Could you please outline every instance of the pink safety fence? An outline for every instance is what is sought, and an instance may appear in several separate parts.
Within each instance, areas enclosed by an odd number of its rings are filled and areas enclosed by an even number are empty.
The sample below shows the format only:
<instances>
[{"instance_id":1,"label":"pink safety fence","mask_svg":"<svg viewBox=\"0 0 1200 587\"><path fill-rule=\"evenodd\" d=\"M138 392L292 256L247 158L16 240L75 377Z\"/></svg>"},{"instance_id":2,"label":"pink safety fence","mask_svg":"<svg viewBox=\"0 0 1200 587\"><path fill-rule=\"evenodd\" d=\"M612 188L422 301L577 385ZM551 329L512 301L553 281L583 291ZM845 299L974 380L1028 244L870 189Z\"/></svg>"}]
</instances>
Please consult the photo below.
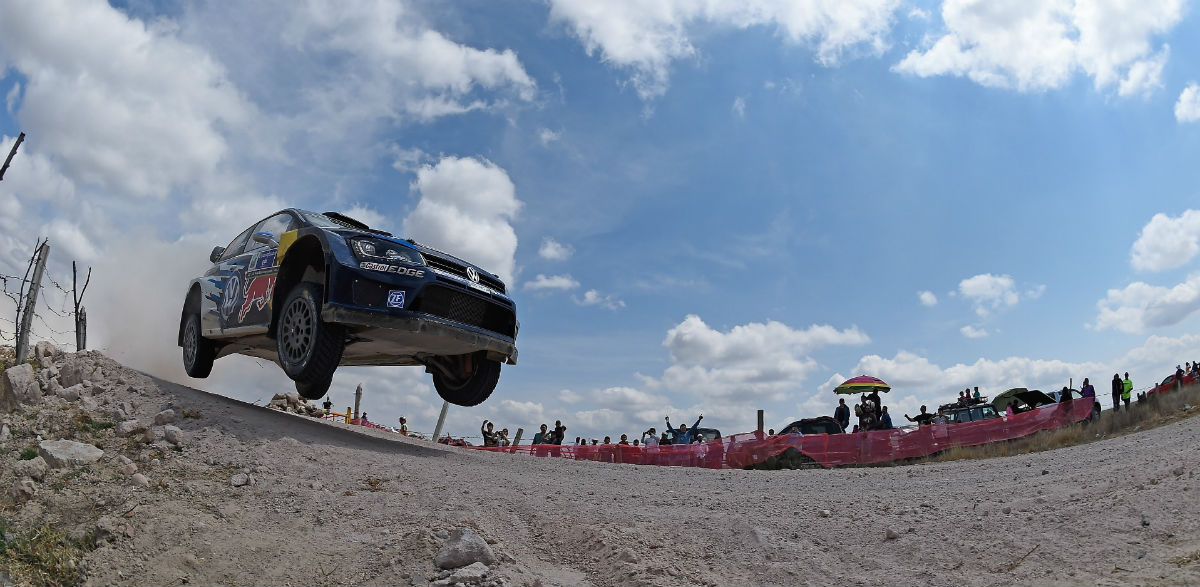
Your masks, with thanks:
<instances>
[{"instance_id":1,"label":"pink safety fence","mask_svg":"<svg viewBox=\"0 0 1200 587\"><path fill-rule=\"evenodd\" d=\"M1071 402L1057 404L1010 416L980 421L951 424L939 424L846 434L782 435L768 436L760 432L735 434L711 441L689 445L641 446L611 444L603 445L527 445L512 447L467 447L472 449L519 454L537 457L552 457L613 463L714 468L741 468L756 464L793 448L824 467L873 464L927 456L955 447L973 446L1028 436L1042 430L1051 430L1087 419L1092 413L1093 402L1078 399Z\"/></svg>"}]
</instances>

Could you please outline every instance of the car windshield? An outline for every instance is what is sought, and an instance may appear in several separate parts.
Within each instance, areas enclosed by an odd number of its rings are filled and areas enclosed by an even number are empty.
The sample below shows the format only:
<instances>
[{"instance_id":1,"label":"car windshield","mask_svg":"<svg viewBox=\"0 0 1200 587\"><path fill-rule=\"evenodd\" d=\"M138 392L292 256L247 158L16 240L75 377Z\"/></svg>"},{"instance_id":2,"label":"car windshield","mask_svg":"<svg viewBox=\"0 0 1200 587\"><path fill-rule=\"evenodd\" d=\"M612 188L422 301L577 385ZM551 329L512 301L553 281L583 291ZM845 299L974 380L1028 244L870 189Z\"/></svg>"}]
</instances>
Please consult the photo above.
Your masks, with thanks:
<instances>
[{"instance_id":1,"label":"car windshield","mask_svg":"<svg viewBox=\"0 0 1200 587\"><path fill-rule=\"evenodd\" d=\"M323 214L311 212L303 210L298 210L305 220L315 226L325 228L344 228L347 226L338 223Z\"/></svg>"}]
</instances>

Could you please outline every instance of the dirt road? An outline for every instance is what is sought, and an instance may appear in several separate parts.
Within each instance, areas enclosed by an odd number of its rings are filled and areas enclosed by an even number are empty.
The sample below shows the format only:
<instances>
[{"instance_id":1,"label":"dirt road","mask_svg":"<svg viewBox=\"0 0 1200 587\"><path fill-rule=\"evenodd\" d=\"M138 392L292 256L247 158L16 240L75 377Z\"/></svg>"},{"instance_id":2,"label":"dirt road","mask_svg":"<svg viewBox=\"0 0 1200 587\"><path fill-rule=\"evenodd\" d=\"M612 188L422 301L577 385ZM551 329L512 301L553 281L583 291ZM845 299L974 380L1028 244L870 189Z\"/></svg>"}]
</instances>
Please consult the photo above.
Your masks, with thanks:
<instances>
[{"instance_id":1,"label":"dirt road","mask_svg":"<svg viewBox=\"0 0 1200 587\"><path fill-rule=\"evenodd\" d=\"M1171 562L1199 551L1200 419L1191 419L1157 429L1061 450L1009 458L880 468L785 471L710 470L604 464L467 451L287 414L145 377L94 353L60 359L103 369L91 382L98 420L125 406L143 423L167 407L188 416L173 423L184 431L180 449L99 431L93 439L107 454L83 472L54 471L41 483L37 498L10 508L9 517L18 526L49 521L80 532L99 523L113 535L85 558L88 584L426 585L439 577L432 560L452 530L467 526L489 541L500 560L492 569L491 584L520 585L1047 585L1200 584L1200 565ZM11 486L16 453L33 440L22 432L55 434L54 423L80 410L78 403L51 398L37 409L25 408L7 418L15 436L6 444L3 467ZM119 454L131 459L150 484L141 487L120 470ZM231 478L247 473L254 483L234 488Z\"/></svg>"}]
</instances>

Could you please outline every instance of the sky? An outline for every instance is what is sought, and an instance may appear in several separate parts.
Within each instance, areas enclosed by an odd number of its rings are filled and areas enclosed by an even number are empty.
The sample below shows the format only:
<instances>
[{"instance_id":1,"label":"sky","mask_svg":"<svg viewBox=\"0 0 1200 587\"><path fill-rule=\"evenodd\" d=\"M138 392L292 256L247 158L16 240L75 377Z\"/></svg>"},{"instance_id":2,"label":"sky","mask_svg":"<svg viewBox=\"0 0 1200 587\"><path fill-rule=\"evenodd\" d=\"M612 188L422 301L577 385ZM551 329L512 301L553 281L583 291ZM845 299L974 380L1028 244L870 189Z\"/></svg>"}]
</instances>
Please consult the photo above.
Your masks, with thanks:
<instances>
[{"instance_id":1,"label":"sky","mask_svg":"<svg viewBox=\"0 0 1200 587\"><path fill-rule=\"evenodd\" d=\"M20 131L27 136L0 184L0 275L23 275L38 238L50 239L49 278L69 285L72 260L93 273L86 295L88 346L157 376L260 404L293 386L274 363L236 356L219 359L207 380L186 377L175 337L187 280L205 271L209 251L281 207L339 211L456 254L503 276L518 307L520 364L504 367L495 393L480 407L449 409L446 431L471 438L484 418L530 437L541 423L565 422L568 438L617 436L696 420L727 433L753 430L761 408L769 428L834 411L836 385L861 373L883 378L894 388L883 400L896 418L947 402L968 385L991 395L1015 386L1053 390L1091 378L1106 408L1111 375L1128 371L1140 391L1200 354L1200 164L1200 18L1183 0L816 0L790 3L759 0L555 0L518 2L322 1L203 2L11 0L0 17L0 148L6 155ZM392 425L403 414L414 431L432 432L442 403L420 367L339 368L330 393L337 408L350 405L359 383L370 419ZM32 331L73 351L69 299L48 285ZM0 297L0 338L12 339L15 304Z\"/></svg>"}]
</instances>

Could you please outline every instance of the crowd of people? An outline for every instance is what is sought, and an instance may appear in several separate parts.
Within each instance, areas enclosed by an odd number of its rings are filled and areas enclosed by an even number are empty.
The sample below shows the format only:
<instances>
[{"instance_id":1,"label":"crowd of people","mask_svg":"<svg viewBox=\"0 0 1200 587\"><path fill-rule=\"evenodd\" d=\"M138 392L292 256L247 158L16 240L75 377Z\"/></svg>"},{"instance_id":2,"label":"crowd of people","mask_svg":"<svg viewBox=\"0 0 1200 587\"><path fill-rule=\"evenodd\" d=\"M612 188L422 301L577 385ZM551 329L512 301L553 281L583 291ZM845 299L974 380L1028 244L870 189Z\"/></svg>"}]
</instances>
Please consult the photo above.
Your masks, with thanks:
<instances>
[{"instance_id":1,"label":"crowd of people","mask_svg":"<svg viewBox=\"0 0 1200 587\"><path fill-rule=\"evenodd\" d=\"M618 441L614 442L611 436L604 436L602 441L596 438L590 438L590 446L607 445L648 446L692 444L716 440L716 438L706 438L702 433L695 433L703 419L702 413L691 427L681 423L677 428L671 425L669 417L665 417L666 429L660 433L653 426L642 432L639 438L630 439L628 434L620 434ZM556 420L553 430L543 422L529 444L536 445L564 445L567 427L560 420ZM508 429L495 430L496 424L488 420L483 420L480 431L484 447L504 447L511 446L514 439L510 439ZM567 443L568 446L589 446L589 439L584 437L576 437L574 443ZM454 440L448 436L438 441L444 444L466 444L464 439Z\"/></svg>"}]
</instances>

